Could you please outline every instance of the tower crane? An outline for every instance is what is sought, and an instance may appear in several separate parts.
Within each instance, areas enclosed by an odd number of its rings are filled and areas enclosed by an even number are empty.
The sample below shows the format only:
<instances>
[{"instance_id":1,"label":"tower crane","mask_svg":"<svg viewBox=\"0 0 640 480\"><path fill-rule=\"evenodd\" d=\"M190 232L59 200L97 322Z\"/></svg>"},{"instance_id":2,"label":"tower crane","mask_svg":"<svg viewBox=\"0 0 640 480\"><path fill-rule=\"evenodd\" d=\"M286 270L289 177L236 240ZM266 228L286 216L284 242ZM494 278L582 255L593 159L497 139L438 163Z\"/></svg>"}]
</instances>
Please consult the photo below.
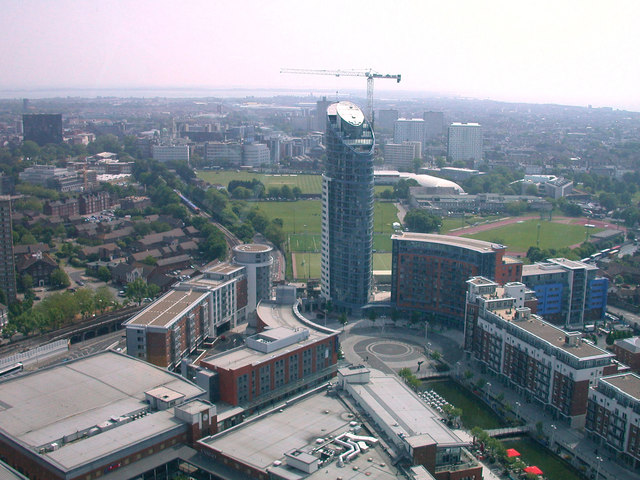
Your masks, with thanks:
<instances>
[{"instance_id":1,"label":"tower crane","mask_svg":"<svg viewBox=\"0 0 640 480\"><path fill-rule=\"evenodd\" d=\"M373 124L373 103L374 81L376 79L395 79L398 84L401 80L401 74L383 74L376 72L371 69L363 70L324 70L304 69L282 68L280 72L282 73L303 74L341 76L350 76L367 77L367 108L370 122Z\"/></svg>"}]
</instances>

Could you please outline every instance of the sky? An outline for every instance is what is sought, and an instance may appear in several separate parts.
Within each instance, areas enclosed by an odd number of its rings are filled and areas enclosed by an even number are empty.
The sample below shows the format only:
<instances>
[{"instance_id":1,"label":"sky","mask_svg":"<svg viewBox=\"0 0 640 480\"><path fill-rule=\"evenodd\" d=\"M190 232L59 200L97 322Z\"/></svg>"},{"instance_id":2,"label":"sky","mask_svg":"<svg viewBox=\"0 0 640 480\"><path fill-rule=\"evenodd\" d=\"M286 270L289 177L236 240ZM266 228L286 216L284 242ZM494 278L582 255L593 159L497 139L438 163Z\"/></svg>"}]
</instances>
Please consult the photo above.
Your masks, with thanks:
<instances>
[{"instance_id":1,"label":"sky","mask_svg":"<svg viewBox=\"0 0 640 480\"><path fill-rule=\"evenodd\" d=\"M603 106L640 111L640 32L637 27L640 16L640 1L590 0L521 1L465 0L452 1L244 0L154 0L146 1L0 0L0 57L1 61L0 90L61 89L204 88L291 89L335 91L361 89L364 95L366 81L362 78L281 74L281 67L313 69L372 69L385 74L402 74L402 81L378 80L375 86L379 96L389 91L524 102Z\"/></svg>"}]
</instances>

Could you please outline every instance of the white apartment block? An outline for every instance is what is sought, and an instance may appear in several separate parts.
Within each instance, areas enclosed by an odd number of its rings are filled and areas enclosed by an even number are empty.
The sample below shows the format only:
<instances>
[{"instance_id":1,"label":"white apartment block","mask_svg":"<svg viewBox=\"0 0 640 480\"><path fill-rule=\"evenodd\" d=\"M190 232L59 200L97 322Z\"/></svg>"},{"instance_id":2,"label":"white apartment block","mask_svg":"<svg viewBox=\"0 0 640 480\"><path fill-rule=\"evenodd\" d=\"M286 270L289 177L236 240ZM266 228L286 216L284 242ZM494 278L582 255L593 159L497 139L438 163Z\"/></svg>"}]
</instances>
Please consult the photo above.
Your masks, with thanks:
<instances>
[{"instance_id":1,"label":"white apartment block","mask_svg":"<svg viewBox=\"0 0 640 480\"><path fill-rule=\"evenodd\" d=\"M406 141L401 144L389 143L384 146L384 155L385 165L394 167L396 169L413 169L413 161L417 158L421 158L421 152L422 146L421 142L416 142Z\"/></svg>"},{"instance_id":2,"label":"white apartment block","mask_svg":"<svg viewBox=\"0 0 640 480\"><path fill-rule=\"evenodd\" d=\"M190 157L189 154L189 147L186 145L168 146L154 145L152 148L152 153L153 159L160 162L177 161L184 161L189 162Z\"/></svg>"},{"instance_id":3,"label":"white apartment block","mask_svg":"<svg viewBox=\"0 0 640 480\"><path fill-rule=\"evenodd\" d=\"M394 127L394 144L401 144L407 141L424 143L425 137L425 123L424 119L417 119L400 119L395 122Z\"/></svg>"},{"instance_id":4,"label":"white apartment block","mask_svg":"<svg viewBox=\"0 0 640 480\"><path fill-rule=\"evenodd\" d=\"M449 128L448 149L448 156L451 161L465 161L463 162L473 161L474 167L478 165L482 160L483 156L483 134L481 125L477 123L452 123Z\"/></svg>"}]
</instances>

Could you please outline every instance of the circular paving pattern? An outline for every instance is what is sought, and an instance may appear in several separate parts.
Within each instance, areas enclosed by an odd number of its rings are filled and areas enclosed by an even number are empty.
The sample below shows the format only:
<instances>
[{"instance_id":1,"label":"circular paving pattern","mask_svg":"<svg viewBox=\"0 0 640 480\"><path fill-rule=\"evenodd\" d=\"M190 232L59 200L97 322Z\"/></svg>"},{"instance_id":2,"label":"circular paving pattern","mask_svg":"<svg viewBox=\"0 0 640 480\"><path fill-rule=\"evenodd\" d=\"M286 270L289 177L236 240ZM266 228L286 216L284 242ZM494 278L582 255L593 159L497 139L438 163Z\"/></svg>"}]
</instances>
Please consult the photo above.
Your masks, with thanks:
<instances>
[{"instance_id":1,"label":"circular paving pattern","mask_svg":"<svg viewBox=\"0 0 640 480\"><path fill-rule=\"evenodd\" d=\"M376 342L378 343L373 343L368 346L367 350L375 354L388 357L403 356L407 354L413 350L412 348L405 344L385 342Z\"/></svg>"},{"instance_id":2,"label":"circular paving pattern","mask_svg":"<svg viewBox=\"0 0 640 480\"><path fill-rule=\"evenodd\" d=\"M409 344L392 340L379 339L371 341L366 347L367 352L376 356L382 360L394 362L410 360L420 357L421 353L417 348Z\"/></svg>"}]
</instances>

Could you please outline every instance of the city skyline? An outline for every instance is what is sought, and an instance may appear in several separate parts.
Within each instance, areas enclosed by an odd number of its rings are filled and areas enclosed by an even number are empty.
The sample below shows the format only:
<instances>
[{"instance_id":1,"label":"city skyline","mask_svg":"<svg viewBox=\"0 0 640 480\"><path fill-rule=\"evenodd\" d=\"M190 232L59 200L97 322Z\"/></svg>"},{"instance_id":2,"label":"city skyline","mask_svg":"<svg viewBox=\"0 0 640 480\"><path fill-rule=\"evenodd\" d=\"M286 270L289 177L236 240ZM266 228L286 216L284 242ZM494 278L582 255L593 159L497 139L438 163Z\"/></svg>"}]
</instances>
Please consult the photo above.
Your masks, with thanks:
<instances>
[{"instance_id":1,"label":"city skyline","mask_svg":"<svg viewBox=\"0 0 640 480\"><path fill-rule=\"evenodd\" d=\"M633 19L637 17L640 7L632 2L618 2L606 6L593 2L538 2L526 5L495 1L486 3L462 2L444 5L433 2L351 2L347 4L281 1L264 4L256 2L190 2L188 8L176 9L174 3L105 1L98 4L68 0L52 3L37 0L4 4L0 24L0 50L5 63L0 95L12 97L16 91L37 93L43 89L88 90L98 95L101 90L172 89L228 89L305 90L309 92L366 90L363 79L280 74L281 67L321 69L374 69L382 73L403 74L402 83L392 85L378 82L376 91L484 98L501 101L606 106L640 111L640 101L633 81L640 76L640 64L631 61L640 41L634 30ZM367 48L345 48L354 39L365 43Z\"/></svg>"}]
</instances>

